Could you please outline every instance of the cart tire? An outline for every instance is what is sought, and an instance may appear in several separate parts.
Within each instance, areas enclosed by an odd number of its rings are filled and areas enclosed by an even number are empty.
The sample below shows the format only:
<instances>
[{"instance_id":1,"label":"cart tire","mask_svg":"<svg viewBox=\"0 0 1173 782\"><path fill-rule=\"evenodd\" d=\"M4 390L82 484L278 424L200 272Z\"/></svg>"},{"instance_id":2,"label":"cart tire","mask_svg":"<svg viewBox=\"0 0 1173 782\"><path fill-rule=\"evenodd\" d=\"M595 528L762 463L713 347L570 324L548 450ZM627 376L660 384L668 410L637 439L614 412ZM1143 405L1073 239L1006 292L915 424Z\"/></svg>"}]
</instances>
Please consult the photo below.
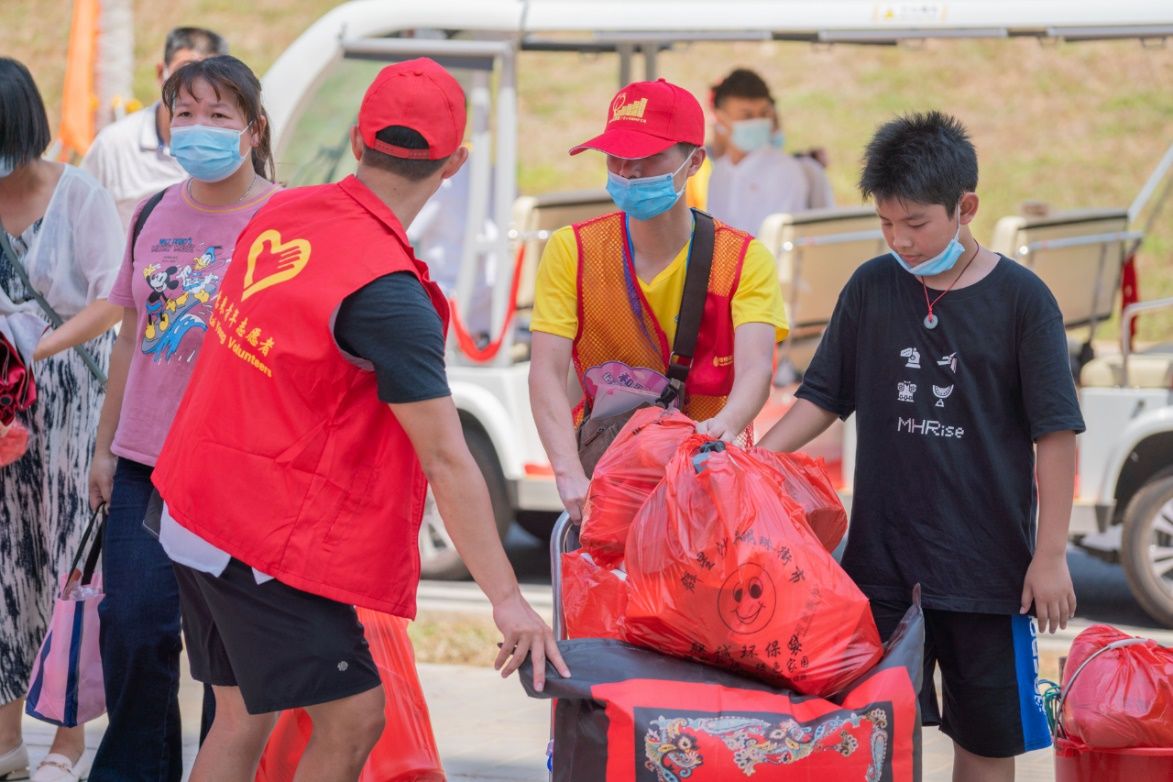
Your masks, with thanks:
<instances>
[{"instance_id":1,"label":"cart tire","mask_svg":"<svg viewBox=\"0 0 1173 782\"><path fill-rule=\"evenodd\" d=\"M1125 512L1121 554L1123 568L1131 590L1137 601L1146 612L1165 627L1173 628L1173 475L1166 474L1150 480L1134 495Z\"/></svg>"},{"instance_id":2,"label":"cart tire","mask_svg":"<svg viewBox=\"0 0 1173 782\"><path fill-rule=\"evenodd\" d=\"M438 512L429 487L424 517L420 531L421 579L454 580L467 578L469 573L448 536ZM485 480L488 489L496 527L500 538L504 540L513 519L506 481L489 438L479 429L465 427L464 432L467 445Z\"/></svg>"}]
</instances>

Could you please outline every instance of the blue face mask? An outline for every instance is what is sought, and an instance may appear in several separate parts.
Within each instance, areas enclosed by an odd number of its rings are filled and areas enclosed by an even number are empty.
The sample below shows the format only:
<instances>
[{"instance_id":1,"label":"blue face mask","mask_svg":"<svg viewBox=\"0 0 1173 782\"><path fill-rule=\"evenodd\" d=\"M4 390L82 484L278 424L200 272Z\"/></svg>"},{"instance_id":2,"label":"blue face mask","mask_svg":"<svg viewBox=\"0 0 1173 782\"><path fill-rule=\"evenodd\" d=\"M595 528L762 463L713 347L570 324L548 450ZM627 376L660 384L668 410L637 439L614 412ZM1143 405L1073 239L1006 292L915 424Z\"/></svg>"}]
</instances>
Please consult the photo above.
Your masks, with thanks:
<instances>
[{"instance_id":1,"label":"blue face mask","mask_svg":"<svg viewBox=\"0 0 1173 782\"><path fill-rule=\"evenodd\" d=\"M894 248L889 247L890 253L905 270L914 275L925 277L933 276L951 270L964 252L964 245L959 241L960 229L960 221L957 230L953 238L939 254L912 267Z\"/></svg>"},{"instance_id":2,"label":"blue face mask","mask_svg":"<svg viewBox=\"0 0 1173 782\"><path fill-rule=\"evenodd\" d=\"M632 179L627 179L609 171L606 189L620 210L637 220L649 220L671 209L684 192L684 187L676 191L674 183L674 176L687 166L691 159L691 152L679 167L673 173Z\"/></svg>"},{"instance_id":3,"label":"blue face mask","mask_svg":"<svg viewBox=\"0 0 1173 782\"><path fill-rule=\"evenodd\" d=\"M736 121L732 124L730 140L733 145L743 152L749 153L765 146L770 142L772 131L772 121L767 118L760 118Z\"/></svg>"},{"instance_id":4,"label":"blue face mask","mask_svg":"<svg viewBox=\"0 0 1173 782\"><path fill-rule=\"evenodd\" d=\"M0 178L4 178L12 174L16 167L15 163L11 160L6 158L0 158Z\"/></svg>"},{"instance_id":5,"label":"blue face mask","mask_svg":"<svg viewBox=\"0 0 1173 782\"><path fill-rule=\"evenodd\" d=\"M185 171L195 179L205 182L219 182L235 173L241 166L245 158L240 151L240 137L249 128L238 130L196 125L172 128L170 151Z\"/></svg>"},{"instance_id":6,"label":"blue face mask","mask_svg":"<svg viewBox=\"0 0 1173 782\"><path fill-rule=\"evenodd\" d=\"M782 130L774 130L771 135L770 142L771 146L776 149L782 149L785 141L785 136Z\"/></svg>"}]
</instances>

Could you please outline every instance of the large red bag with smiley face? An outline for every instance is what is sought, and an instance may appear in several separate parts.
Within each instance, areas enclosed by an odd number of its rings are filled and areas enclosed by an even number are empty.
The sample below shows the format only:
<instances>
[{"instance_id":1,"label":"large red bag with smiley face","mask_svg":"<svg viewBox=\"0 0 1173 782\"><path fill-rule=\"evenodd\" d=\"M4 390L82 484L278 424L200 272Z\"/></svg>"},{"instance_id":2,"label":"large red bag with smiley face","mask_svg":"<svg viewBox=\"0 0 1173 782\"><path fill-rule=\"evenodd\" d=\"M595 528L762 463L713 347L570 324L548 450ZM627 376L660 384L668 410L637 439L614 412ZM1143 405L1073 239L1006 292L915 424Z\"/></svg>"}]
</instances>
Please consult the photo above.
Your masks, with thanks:
<instances>
[{"instance_id":1,"label":"large red bag with smiley face","mask_svg":"<svg viewBox=\"0 0 1173 782\"><path fill-rule=\"evenodd\" d=\"M622 627L623 638L630 643L725 668L803 693L821 695L836 692L875 664L881 655L881 642L866 597L832 557L805 520L802 508L788 496L785 483L773 466L751 452L696 436L687 439L669 463L665 478L636 515L626 543L627 605Z\"/></svg>"}]
</instances>

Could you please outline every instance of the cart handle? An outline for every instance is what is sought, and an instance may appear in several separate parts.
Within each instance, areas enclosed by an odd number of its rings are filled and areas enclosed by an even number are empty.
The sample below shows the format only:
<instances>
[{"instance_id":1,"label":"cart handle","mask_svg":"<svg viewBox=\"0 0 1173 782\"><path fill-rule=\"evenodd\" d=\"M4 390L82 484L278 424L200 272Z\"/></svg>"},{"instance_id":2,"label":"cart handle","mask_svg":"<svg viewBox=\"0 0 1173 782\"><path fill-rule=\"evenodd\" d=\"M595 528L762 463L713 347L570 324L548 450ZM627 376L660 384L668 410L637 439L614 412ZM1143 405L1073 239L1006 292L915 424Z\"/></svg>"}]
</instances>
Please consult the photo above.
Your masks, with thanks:
<instances>
[{"instance_id":1,"label":"cart handle","mask_svg":"<svg viewBox=\"0 0 1173 782\"><path fill-rule=\"evenodd\" d=\"M562 603L562 554L579 548L579 525L572 522L567 512L563 512L556 521L550 541L553 605L553 631L557 640L566 640L567 636Z\"/></svg>"}]
</instances>

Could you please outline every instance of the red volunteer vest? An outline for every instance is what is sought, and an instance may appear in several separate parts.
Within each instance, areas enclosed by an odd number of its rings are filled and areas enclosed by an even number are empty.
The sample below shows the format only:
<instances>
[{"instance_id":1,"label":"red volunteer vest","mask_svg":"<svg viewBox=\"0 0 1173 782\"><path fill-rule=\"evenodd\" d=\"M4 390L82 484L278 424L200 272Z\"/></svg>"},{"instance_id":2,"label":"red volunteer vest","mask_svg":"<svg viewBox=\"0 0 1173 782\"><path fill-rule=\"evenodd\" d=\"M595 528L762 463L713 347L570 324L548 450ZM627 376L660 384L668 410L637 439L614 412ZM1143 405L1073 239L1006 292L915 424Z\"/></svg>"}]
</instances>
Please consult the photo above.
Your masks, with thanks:
<instances>
[{"instance_id":1,"label":"red volunteer vest","mask_svg":"<svg viewBox=\"0 0 1173 782\"><path fill-rule=\"evenodd\" d=\"M209 334L152 478L177 522L233 556L295 588L336 600L413 618L419 572L418 537L427 483L412 445L389 407L377 398L376 377L345 358L333 339L333 316L344 297L384 274L406 271L420 278L446 326L448 311L443 296L414 255L398 218L366 187L353 176L337 184L291 189L274 195L241 233L209 324Z\"/></svg>"},{"instance_id":2,"label":"red volunteer vest","mask_svg":"<svg viewBox=\"0 0 1173 782\"><path fill-rule=\"evenodd\" d=\"M629 253L623 212L615 212L573 226L579 258L577 277L578 331L573 343L573 364L581 387L585 388L584 373L591 367L613 360L666 373L671 346L636 281L633 260ZM704 420L715 416L723 407L733 384L734 326L732 316L732 303L751 236L715 220L713 261L695 353L686 383L683 412L695 420ZM631 279L640 310L635 311L627 295ZM575 421L580 422L593 400L587 399L576 412Z\"/></svg>"}]
</instances>

